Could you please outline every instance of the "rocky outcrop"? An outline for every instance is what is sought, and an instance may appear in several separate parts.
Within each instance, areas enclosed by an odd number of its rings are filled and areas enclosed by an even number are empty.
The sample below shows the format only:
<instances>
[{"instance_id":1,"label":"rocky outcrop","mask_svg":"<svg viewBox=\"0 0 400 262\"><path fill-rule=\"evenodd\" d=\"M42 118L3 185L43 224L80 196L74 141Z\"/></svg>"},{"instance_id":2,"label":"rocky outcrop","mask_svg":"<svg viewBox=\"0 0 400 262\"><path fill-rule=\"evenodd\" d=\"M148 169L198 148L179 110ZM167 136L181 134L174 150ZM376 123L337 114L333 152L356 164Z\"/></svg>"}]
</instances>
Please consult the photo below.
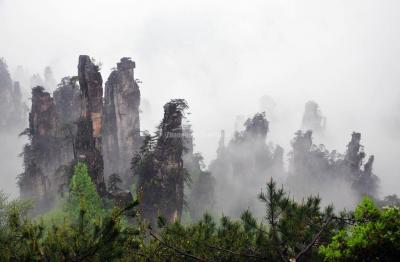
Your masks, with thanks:
<instances>
[{"instance_id":1,"label":"rocky outcrop","mask_svg":"<svg viewBox=\"0 0 400 262\"><path fill-rule=\"evenodd\" d=\"M81 118L88 119L90 118L92 123L92 135L96 140L100 140L101 136L102 120L103 94L103 89L102 84L103 82L102 77L99 71L99 67L92 62L89 56L85 55L81 55L79 58L78 71L78 76L81 94ZM98 142L97 144L99 145L102 143Z\"/></svg>"},{"instance_id":2,"label":"rocky outcrop","mask_svg":"<svg viewBox=\"0 0 400 262\"><path fill-rule=\"evenodd\" d=\"M12 130L21 130L25 126L25 122L27 118L28 112L27 104L22 101L22 96L21 87L19 83L20 82L14 82L12 91L11 96L11 100L10 111L8 119L8 127Z\"/></svg>"},{"instance_id":3,"label":"rocky outcrop","mask_svg":"<svg viewBox=\"0 0 400 262\"><path fill-rule=\"evenodd\" d=\"M257 202L253 193L259 191L260 186L272 177L276 180L282 179L283 171L283 162L282 158L283 152L282 148L278 146L274 148L273 146L267 145L266 141L269 130L269 123L264 113L257 113L252 117L247 119L242 127L242 131L234 133L233 137L226 146L225 143L225 135L222 131L217 152L217 158L211 162L209 169L216 181L215 188L216 210L221 210L226 214L232 216L239 216L243 205L256 213L259 212ZM240 195L231 196L231 192L241 192Z\"/></svg>"},{"instance_id":4,"label":"rocky outcrop","mask_svg":"<svg viewBox=\"0 0 400 262\"><path fill-rule=\"evenodd\" d=\"M40 86L32 88L32 104L29 116L29 128L24 131L24 134L28 136L30 143L25 146L23 151L24 163L24 171L19 178L19 184L22 198L32 198L36 200L37 204L35 211L39 212L50 208L55 200L55 196L63 190L62 186L68 184L69 177L63 172L76 157L75 138L77 131L76 122L80 113L80 92L75 79L67 77L63 79L58 88L54 93L54 98Z\"/></svg>"},{"instance_id":5,"label":"rocky outcrop","mask_svg":"<svg viewBox=\"0 0 400 262\"><path fill-rule=\"evenodd\" d=\"M51 207L56 195L65 191L72 173L71 167L75 161L84 161L88 164L89 173L93 179L100 194L105 194L105 187L103 175L103 162L101 152L101 127L102 105L102 80L97 68L87 56L81 56L79 63L79 77L64 77L54 92L54 98L40 86L34 87L32 91L32 107L29 116L29 128L23 133L29 136L30 143L26 145L23 152L24 160L24 171L18 179L22 197L36 199L37 204L34 212L41 212Z\"/></svg>"},{"instance_id":6,"label":"rocky outcrop","mask_svg":"<svg viewBox=\"0 0 400 262\"><path fill-rule=\"evenodd\" d=\"M80 108L81 104L80 95L80 90L79 86L77 82L79 78L75 77L66 77L62 78L61 82L56 89L53 94L56 105L57 113L59 117L60 123L61 125L71 123L75 123L79 118L81 112Z\"/></svg>"},{"instance_id":7,"label":"rocky outcrop","mask_svg":"<svg viewBox=\"0 0 400 262\"><path fill-rule=\"evenodd\" d=\"M81 111L81 99L79 86L77 82L79 78L75 77L64 77L58 85L58 87L53 93L59 125L59 132L62 139L60 146L63 148L62 152L64 161L62 161L66 164L77 158L77 154L75 144L75 139L77 132L77 123L79 119Z\"/></svg>"},{"instance_id":8,"label":"rocky outcrop","mask_svg":"<svg viewBox=\"0 0 400 262\"><path fill-rule=\"evenodd\" d=\"M81 97L81 109L77 127L77 134L75 140L75 145L78 158L86 163L88 167L89 174L93 180L100 195L106 195L106 189L103 172L104 172L103 161L101 150L102 109L103 104L102 101L103 90L102 85L102 78L99 71L99 67L92 62L89 56L81 55L79 58L78 71L78 75Z\"/></svg>"},{"instance_id":9,"label":"rocky outcrop","mask_svg":"<svg viewBox=\"0 0 400 262\"><path fill-rule=\"evenodd\" d=\"M162 214L170 221L178 220L181 218L184 201L184 193L185 171L183 167L184 142L184 138L182 124L183 113L188 107L185 100L180 99L175 99L167 103L164 107L164 116L159 129L161 133L157 143L156 151L156 155L160 165L157 171L157 176L162 178L164 186L162 204L160 205Z\"/></svg>"},{"instance_id":10,"label":"rocky outcrop","mask_svg":"<svg viewBox=\"0 0 400 262\"><path fill-rule=\"evenodd\" d=\"M182 138L184 149L183 156L183 160L184 166L189 172L197 170L201 169L200 168L199 161L197 161L197 160L194 153L194 145L193 132L191 126L192 125L183 125L182 128Z\"/></svg>"},{"instance_id":11,"label":"rocky outcrop","mask_svg":"<svg viewBox=\"0 0 400 262\"><path fill-rule=\"evenodd\" d=\"M365 157L365 152L364 154L363 148L360 143L361 139L361 134L359 133L354 132L352 135L351 140L347 146L347 152L346 150L345 160L347 164L347 165L350 169L351 173L355 173L361 168L362 162Z\"/></svg>"},{"instance_id":12,"label":"rocky outcrop","mask_svg":"<svg viewBox=\"0 0 400 262\"><path fill-rule=\"evenodd\" d=\"M41 210L51 207L50 203L54 198L56 178L53 175L62 162L60 158L62 148L59 146L58 127L59 127L56 109L54 101L50 94L44 91L43 87L37 86L32 89L32 106L29 115L29 127L24 133L29 137L30 143L25 146L23 151L24 163L24 172L19 177L19 184L22 198L32 198L36 200L37 204L37 210Z\"/></svg>"},{"instance_id":13,"label":"rocky outcrop","mask_svg":"<svg viewBox=\"0 0 400 262\"><path fill-rule=\"evenodd\" d=\"M338 154L334 151L329 152L323 145L315 146L312 142L312 131L303 132L299 130L292 142L293 151L292 149L289 165L289 171L288 184L292 192L299 197L312 193L321 193L329 202L329 198L336 194L336 190L335 186L341 186L343 195L347 194L346 201L352 200L354 205L363 195L368 195L373 197L377 197L378 179L372 172L374 157L372 155L364 166L363 161L365 155L363 147L360 143L362 134L353 132L351 140L347 146L347 150L344 155Z\"/></svg>"},{"instance_id":14,"label":"rocky outcrop","mask_svg":"<svg viewBox=\"0 0 400 262\"><path fill-rule=\"evenodd\" d=\"M79 56L78 77L64 77L54 92L54 98L40 86L34 87L32 91L32 107L29 118L29 128L23 133L29 136L30 143L26 145L23 152L25 168L24 173L20 175L19 183L22 197L36 198L38 205L37 211L49 208L56 194L65 191L62 186L68 186L68 182L71 175L71 165L77 161L83 161L87 164L89 173L97 187L98 192L103 196L108 196L104 180L104 169L102 151L102 135L104 135L107 160L113 160L112 172L121 174L129 178L130 163L135 151L140 148L139 119L139 107L140 95L138 87L133 77L134 62L124 57L110 76L107 86L106 106L104 115L106 128L103 134L103 95L102 78L98 68L88 56ZM52 78L51 69L46 70L48 78ZM121 189L130 184L122 180ZM18 84L13 88L18 94ZM7 86L11 81L8 77ZM19 103L16 99L13 103Z\"/></svg>"},{"instance_id":15,"label":"rocky outcrop","mask_svg":"<svg viewBox=\"0 0 400 262\"><path fill-rule=\"evenodd\" d=\"M183 134L182 120L184 116L184 110L188 107L185 101L181 99L173 99L164 106L164 117L155 136L145 134L144 141L139 153L134 158L132 162L133 171L138 178L137 190L140 197L140 210L142 217L155 224L158 213L163 216L169 221L179 220L181 218L184 200L184 185L187 175L183 165L183 155L185 150Z\"/></svg>"},{"instance_id":16,"label":"rocky outcrop","mask_svg":"<svg viewBox=\"0 0 400 262\"><path fill-rule=\"evenodd\" d=\"M139 151L142 141L140 134L140 122L139 117L140 95L139 87L134 78L134 74L135 62L126 57L121 59L116 68L110 75L105 85L105 99L103 115L104 121L102 135L105 175L108 176L114 173L119 174L123 181L123 185L127 190L132 183L131 178L130 164L132 157Z\"/></svg>"},{"instance_id":17,"label":"rocky outcrop","mask_svg":"<svg viewBox=\"0 0 400 262\"><path fill-rule=\"evenodd\" d=\"M357 192L360 198L367 195L377 198L379 180L377 176L373 172L374 155L369 156L368 160L363 166L363 160L366 155L363 147L360 143L361 139L361 134L359 133L353 132L351 140L347 147L347 151L345 157L345 161L344 163L349 170L349 173L353 181L354 181L352 185Z\"/></svg>"},{"instance_id":18,"label":"rocky outcrop","mask_svg":"<svg viewBox=\"0 0 400 262\"><path fill-rule=\"evenodd\" d=\"M305 131L309 130L313 131L314 134L318 135L322 135L325 129L326 123L326 119L322 114L318 104L316 102L312 101L308 101L305 106L305 110L303 116L301 127L301 129Z\"/></svg>"},{"instance_id":19,"label":"rocky outcrop","mask_svg":"<svg viewBox=\"0 0 400 262\"><path fill-rule=\"evenodd\" d=\"M7 65L4 60L0 59L0 110L1 114L0 121L0 132L19 132L24 128L27 113L26 109L26 105L22 101L22 95L20 85L18 82L13 82L9 73Z\"/></svg>"},{"instance_id":20,"label":"rocky outcrop","mask_svg":"<svg viewBox=\"0 0 400 262\"><path fill-rule=\"evenodd\" d=\"M50 94L44 91L44 88L38 86L32 89L32 106L31 111L29 115L29 128L31 132L32 136L37 137L39 140L45 137L54 136L55 138L56 134L58 125L57 115L54 101Z\"/></svg>"}]
</instances>

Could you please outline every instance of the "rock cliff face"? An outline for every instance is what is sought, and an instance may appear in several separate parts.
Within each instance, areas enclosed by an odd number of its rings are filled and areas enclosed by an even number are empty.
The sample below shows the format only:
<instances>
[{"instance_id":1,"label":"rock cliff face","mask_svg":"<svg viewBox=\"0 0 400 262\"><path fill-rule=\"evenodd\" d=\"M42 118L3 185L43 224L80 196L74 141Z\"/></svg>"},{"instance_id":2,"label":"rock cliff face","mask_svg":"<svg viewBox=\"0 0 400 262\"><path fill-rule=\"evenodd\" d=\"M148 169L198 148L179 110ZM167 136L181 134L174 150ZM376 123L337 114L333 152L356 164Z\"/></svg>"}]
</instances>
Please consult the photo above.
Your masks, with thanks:
<instances>
[{"instance_id":1,"label":"rock cliff face","mask_svg":"<svg viewBox=\"0 0 400 262\"><path fill-rule=\"evenodd\" d=\"M32 198L36 200L37 204L35 212L41 212L51 207L57 194L62 190L62 186L68 183L68 177L62 172L76 157L75 141L74 140L77 132L76 123L80 113L80 92L78 87L74 78L64 78L57 89L54 93L54 100L49 93L39 86L32 88L32 103L31 110L29 114L29 128L22 133L28 136L30 142L25 146L23 151L24 163L24 172L19 177L19 184L22 198Z\"/></svg>"},{"instance_id":2,"label":"rock cliff face","mask_svg":"<svg viewBox=\"0 0 400 262\"><path fill-rule=\"evenodd\" d=\"M78 81L77 77L64 77L58 85L58 87L53 93L59 125L59 129L60 137L62 138L61 145L63 149L61 153L63 154L64 164L68 164L73 160L77 158L77 154L75 144L75 139L77 132L77 123L79 119L81 111L81 99L79 86L77 82Z\"/></svg>"},{"instance_id":3,"label":"rock cliff face","mask_svg":"<svg viewBox=\"0 0 400 262\"><path fill-rule=\"evenodd\" d=\"M111 74L106 85L105 105L103 105L103 96L102 77L98 68L88 56L82 55L79 60L77 77L64 77L54 92L54 98L40 86L34 87L32 91L32 106L29 118L29 128L24 131L30 141L23 150L25 170L20 176L19 182L22 198L31 197L36 199L39 205L37 211L51 207L51 203L56 194L65 191L62 186L67 186L71 173L71 166L76 161L82 161L86 162L89 172L100 194L106 196L107 192L104 180L104 165L102 152L104 152L108 170L108 174L117 173L122 176L121 189L128 189L131 184L130 164L133 156L140 148L141 144L139 114L140 95L139 88L134 79L133 70L136 64L128 58L122 58L116 69ZM11 92L4 96L14 104L21 103L18 99L19 87L16 83ZM0 83L9 89L12 82L8 74L0 67L0 76L7 76L0 78ZM47 75L51 78L51 70L47 69Z\"/></svg>"},{"instance_id":4,"label":"rock cliff face","mask_svg":"<svg viewBox=\"0 0 400 262\"><path fill-rule=\"evenodd\" d=\"M102 78L98 67L91 60L88 56L82 54L79 58L78 75L81 97L81 110L77 128L77 134L75 140L75 144L77 155L80 160L85 161L88 167L89 174L92 178L97 188L98 192L102 195L106 194L106 190L103 173L103 160L101 150L102 109L103 105L102 100L103 91L102 84Z\"/></svg>"},{"instance_id":5,"label":"rock cliff face","mask_svg":"<svg viewBox=\"0 0 400 262\"><path fill-rule=\"evenodd\" d=\"M43 87L37 86L32 89L32 107L29 116L29 128L24 133L29 136L30 143L25 146L23 153L25 171L19 177L19 183L21 191L21 197L26 198L34 198L37 203L37 210L43 209L54 196L55 189L53 185L55 184L55 179L53 175L60 164L60 152L58 133L58 120L54 101L48 92L45 92Z\"/></svg>"},{"instance_id":6,"label":"rock cliff face","mask_svg":"<svg viewBox=\"0 0 400 262\"><path fill-rule=\"evenodd\" d=\"M181 218L184 201L184 190L185 172L183 165L184 142L184 137L182 125L183 112L188 108L186 101L180 99L176 99L167 103L164 107L164 116L160 126L161 134L157 143L156 152L157 159L160 163L157 176L163 180L164 188L162 192L163 197L162 201L162 205L160 205L162 214L170 221L178 220Z\"/></svg>"},{"instance_id":7,"label":"rock cliff face","mask_svg":"<svg viewBox=\"0 0 400 262\"><path fill-rule=\"evenodd\" d=\"M364 152L363 146L360 144L361 138L361 134L359 133L353 132L351 140L347 147L347 151L345 157L345 163L348 169L351 176L352 181L354 181L352 185L357 192L360 197L367 195L374 197L377 197L377 195L379 180L377 176L373 174L374 155L370 155L367 162L363 166L363 160L366 155Z\"/></svg>"},{"instance_id":8,"label":"rock cliff face","mask_svg":"<svg viewBox=\"0 0 400 262\"><path fill-rule=\"evenodd\" d=\"M126 57L121 59L116 68L110 75L105 85L105 99L103 115L104 120L102 142L103 140L103 149L105 173L107 177L114 173L119 174L123 181L123 185L127 190L131 184L130 163L134 155L140 148L142 141L140 134L140 122L139 117L140 95L139 87L134 78L134 74L135 62Z\"/></svg>"},{"instance_id":9,"label":"rock cliff face","mask_svg":"<svg viewBox=\"0 0 400 262\"><path fill-rule=\"evenodd\" d=\"M57 115L54 101L50 94L44 91L44 88L38 86L32 89L32 107L31 111L29 115L29 128L33 136L38 138L38 140L45 137L54 136L55 138L58 125Z\"/></svg>"},{"instance_id":10,"label":"rock cliff face","mask_svg":"<svg viewBox=\"0 0 400 262\"><path fill-rule=\"evenodd\" d=\"M103 104L103 89L102 84L103 82L102 77L99 71L99 67L92 62L89 56L85 55L81 55L79 58L78 71L78 76L81 94L81 118L87 119L91 119L93 130L92 134L96 141L98 146L101 145L102 112Z\"/></svg>"},{"instance_id":11,"label":"rock cliff face","mask_svg":"<svg viewBox=\"0 0 400 262\"><path fill-rule=\"evenodd\" d=\"M69 168L74 161L85 161L88 165L89 172L95 183L100 194L105 193L105 186L103 176L103 162L101 152L101 127L102 105L102 79L98 69L87 56L81 56L79 62L79 77L64 77L54 92L54 98L40 86L34 87L32 91L32 105L29 117L29 128L24 131L31 142L25 146L23 153L24 159L24 172L19 177L19 184L22 198L34 198L37 203L35 212L41 212L51 207L56 195L64 191L71 175Z\"/></svg>"},{"instance_id":12,"label":"rock cliff face","mask_svg":"<svg viewBox=\"0 0 400 262\"><path fill-rule=\"evenodd\" d=\"M77 84L78 79L74 76L75 77L64 77L58 85L58 87L53 94L56 105L57 113L61 125L76 122L79 118L81 112L80 108L81 104L80 95L80 89L78 83Z\"/></svg>"},{"instance_id":13,"label":"rock cliff face","mask_svg":"<svg viewBox=\"0 0 400 262\"><path fill-rule=\"evenodd\" d=\"M184 110L188 107L185 101L181 99L173 99L164 106L164 116L162 121L155 136L145 135L143 144L140 150L139 154L135 155L132 166L135 174L138 178L137 190L140 196L141 216L155 225L158 212L169 221L179 220L181 218L184 200L184 183L187 177L183 162L184 145L182 119L184 116Z\"/></svg>"}]
</instances>

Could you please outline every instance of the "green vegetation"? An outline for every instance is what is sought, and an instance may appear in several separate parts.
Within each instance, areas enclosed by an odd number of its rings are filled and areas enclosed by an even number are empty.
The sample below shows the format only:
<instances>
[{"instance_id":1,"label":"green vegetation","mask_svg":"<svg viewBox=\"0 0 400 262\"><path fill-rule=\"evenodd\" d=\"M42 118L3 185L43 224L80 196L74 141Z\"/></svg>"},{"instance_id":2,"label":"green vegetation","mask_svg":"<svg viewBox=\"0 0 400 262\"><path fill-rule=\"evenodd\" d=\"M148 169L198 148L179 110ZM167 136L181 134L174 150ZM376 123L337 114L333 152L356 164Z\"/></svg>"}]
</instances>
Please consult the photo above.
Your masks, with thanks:
<instances>
[{"instance_id":1,"label":"green vegetation","mask_svg":"<svg viewBox=\"0 0 400 262\"><path fill-rule=\"evenodd\" d=\"M112 261L121 257L125 254L129 254L136 251L139 245L139 230L132 226L128 226L122 214L138 205L138 201L134 201L124 209L113 208L107 212L102 207L101 201L89 176L85 165L80 163L75 166L75 170L70 187L70 192L64 210L57 212L57 217L63 216L63 220L56 219L51 223L44 223L43 219L32 220L28 218L29 203L18 201L8 202L3 195L0 200L0 254L1 261Z\"/></svg>"},{"instance_id":2,"label":"green vegetation","mask_svg":"<svg viewBox=\"0 0 400 262\"><path fill-rule=\"evenodd\" d=\"M354 212L354 224L341 230L334 236L329 244L325 246L321 246L320 251L326 261L398 261L400 253L400 209L397 207L387 207L380 210L371 199L365 197Z\"/></svg>"},{"instance_id":3,"label":"green vegetation","mask_svg":"<svg viewBox=\"0 0 400 262\"><path fill-rule=\"evenodd\" d=\"M104 212L102 208L102 202L100 197L97 193L96 188L89 175L88 174L88 170L86 165L82 163L75 164L74 175L71 180L69 196L66 205L66 209L68 213L72 215L77 217L80 213L81 210L85 210L85 216L89 218L94 218L97 216L102 216Z\"/></svg>"},{"instance_id":4,"label":"green vegetation","mask_svg":"<svg viewBox=\"0 0 400 262\"><path fill-rule=\"evenodd\" d=\"M238 221L222 215L218 221L206 213L199 221L184 225L178 221L168 224L163 217L159 217L157 225L152 226L141 220L139 202L134 200L125 208L106 208L99 196L84 164L78 163L75 167L68 194L64 200L64 206L56 211L58 219L44 219L40 217L33 220L27 216L31 203L20 201L9 201L2 195L0 199L0 261L7 261L291 261L371 261L395 261L400 251L400 209L396 207L385 207L381 209L369 198L363 199L354 212L345 212L335 215L331 206L321 209L319 197L312 196L299 203L294 201L282 188L278 188L274 180L267 183L266 190L259 194L259 199L265 206L265 217L260 222L248 211L244 212Z\"/></svg>"}]
</instances>

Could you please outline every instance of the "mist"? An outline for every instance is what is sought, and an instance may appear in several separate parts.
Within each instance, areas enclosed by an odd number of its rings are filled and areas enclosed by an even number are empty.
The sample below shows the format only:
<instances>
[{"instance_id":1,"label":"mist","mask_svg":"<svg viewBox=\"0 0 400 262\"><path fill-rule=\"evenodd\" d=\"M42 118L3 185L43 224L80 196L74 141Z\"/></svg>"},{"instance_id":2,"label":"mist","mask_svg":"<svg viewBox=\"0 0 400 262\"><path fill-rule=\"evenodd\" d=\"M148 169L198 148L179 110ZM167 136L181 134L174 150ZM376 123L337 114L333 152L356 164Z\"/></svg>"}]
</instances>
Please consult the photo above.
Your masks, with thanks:
<instances>
[{"instance_id":1,"label":"mist","mask_svg":"<svg viewBox=\"0 0 400 262\"><path fill-rule=\"evenodd\" d=\"M87 54L101 62L103 79L107 78L111 70L122 56L130 56L136 63L135 78L139 78L142 98L149 102L142 110L141 129L153 131L163 115L163 105L172 98L185 98L188 102L191 113L188 117L194 130L195 150L203 154L207 164L215 159L220 130L225 130L228 141L233 134L236 115L249 117L262 110L259 99L267 94L277 103L269 119L270 123L267 141L281 145L287 154L290 150L290 141L300 126L305 103L310 100L318 102L327 121L325 137L315 139L314 144L325 144L329 149L344 152L352 131L360 132L366 151L376 157L375 172L381 180L381 194L400 194L398 173L400 162L396 160L400 152L400 99L400 63L400 33L398 12L400 5L397 1L237 1L102 1L0 0L0 55L7 61L11 74L21 64L29 75L43 73L46 66L51 66L58 83L63 76L77 74L77 59L80 54ZM1 179L1 189L13 194L18 192L15 181L23 162L16 157L23 144L1 137L12 144L13 151L2 145L1 153L3 161L7 163ZM23 86L26 99L31 95L29 87Z\"/></svg>"}]
</instances>

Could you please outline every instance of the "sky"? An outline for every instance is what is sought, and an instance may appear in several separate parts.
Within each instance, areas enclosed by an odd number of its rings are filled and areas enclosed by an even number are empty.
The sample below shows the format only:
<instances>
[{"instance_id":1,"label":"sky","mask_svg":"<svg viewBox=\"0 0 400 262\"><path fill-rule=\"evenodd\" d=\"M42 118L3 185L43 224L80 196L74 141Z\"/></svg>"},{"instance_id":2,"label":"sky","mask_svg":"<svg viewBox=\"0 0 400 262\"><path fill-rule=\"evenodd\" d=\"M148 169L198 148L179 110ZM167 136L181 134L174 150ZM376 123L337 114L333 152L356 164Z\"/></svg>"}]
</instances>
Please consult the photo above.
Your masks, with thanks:
<instances>
[{"instance_id":1,"label":"sky","mask_svg":"<svg viewBox=\"0 0 400 262\"><path fill-rule=\"evenodd\" d=\"M215 158L220 130L224 129L228 137L233 134L236 116L249 117L260 110L259 98L267 94L277 103L270 125L269 142L282 145L288 153L293 135L300 126L304 105L309 100L316 100L327 119L327 135L314 143L324 143L329 148L344 152L353 131L361 132L366 153L376 155L375 172L381 179L382 194L400 193L400 162L397 158L400 154L400 32L399 0L338 0L334 1L312 0L264 0L260 1L184 0L157 1L113 0L0 0L0 56L5 58L12 72L20 64L30 73L43 73L45 66L51 66L58 81L64 76L77 74L78 55L88 54L102 63L102 74L104 82L120 57L129 56L136 62L135 77L141 80L141 95L151 105L142 108L142 129L152 131L162 117L162 106L172 98L185 98L191 108L188 118L193 126L196 149L204 155L207 164ZM3 185L3 190L14 194L16 187Z\"/></svg>"}]
</instances>

